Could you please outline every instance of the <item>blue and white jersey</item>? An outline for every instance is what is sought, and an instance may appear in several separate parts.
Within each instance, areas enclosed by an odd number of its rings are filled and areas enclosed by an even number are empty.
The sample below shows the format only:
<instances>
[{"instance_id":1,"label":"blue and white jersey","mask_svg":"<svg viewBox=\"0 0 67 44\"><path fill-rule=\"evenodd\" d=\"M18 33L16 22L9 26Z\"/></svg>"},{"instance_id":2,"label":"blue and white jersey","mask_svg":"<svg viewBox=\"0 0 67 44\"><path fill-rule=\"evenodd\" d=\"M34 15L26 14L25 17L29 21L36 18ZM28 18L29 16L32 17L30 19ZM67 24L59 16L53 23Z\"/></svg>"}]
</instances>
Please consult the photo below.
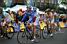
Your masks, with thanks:
<instances>
[{"instance_id":1,"label":"blue and white jersey","mask_svg":"<svg viewBox=\"0 0 67 44\"><path fill-rule=\"evenodd\" d=\"M29 21L30 23L34 21L33 20L34 15L33 11L29 12L26 11L23 18L22 17L22 22Z\"/></svg>"}]
</instances>

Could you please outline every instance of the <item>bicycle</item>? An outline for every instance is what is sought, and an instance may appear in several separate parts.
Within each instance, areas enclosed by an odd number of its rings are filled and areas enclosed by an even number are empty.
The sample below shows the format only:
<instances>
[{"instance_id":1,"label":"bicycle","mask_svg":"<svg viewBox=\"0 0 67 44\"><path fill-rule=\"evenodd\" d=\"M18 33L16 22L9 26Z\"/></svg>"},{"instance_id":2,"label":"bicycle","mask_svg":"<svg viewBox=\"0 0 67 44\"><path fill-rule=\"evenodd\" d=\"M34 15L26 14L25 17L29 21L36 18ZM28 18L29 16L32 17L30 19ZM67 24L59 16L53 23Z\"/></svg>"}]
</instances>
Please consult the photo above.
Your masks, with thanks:
<instances>
[{"instance_id":1,"label":"bicycle","mask_svg":"<svg viewBox=\"0 0 67 44\"><path fill-rule=\"evenodd\" d=\"M30 41L32 37L32 28L27 29L27 26L24 25L24 23L21 23L20 26L21 30L20 28L20 32L18 32L17 37L18 44L19 42L20 44L28 42L28 38ZM28 24L28 25L30 28L31 26ZM25 24L27 25L27 23Z\"/></svg>"},{"instance_id":2,"label":"bicycle","mask_svg":"<svg viewBox=\"0 0 67 44\"><path fill-rule=\"evenodd\" d=\"M0 24L1 25L0 32L1 30L0 34L1 38L4 38L5 37L9 39L13 39L12 38L14 35L13 31L14 33L14 29L12 25L10 27L6 21L4 25L3 24L3 23L4 21L1 22L2 24Z\"/></svg>"}]
</instances>

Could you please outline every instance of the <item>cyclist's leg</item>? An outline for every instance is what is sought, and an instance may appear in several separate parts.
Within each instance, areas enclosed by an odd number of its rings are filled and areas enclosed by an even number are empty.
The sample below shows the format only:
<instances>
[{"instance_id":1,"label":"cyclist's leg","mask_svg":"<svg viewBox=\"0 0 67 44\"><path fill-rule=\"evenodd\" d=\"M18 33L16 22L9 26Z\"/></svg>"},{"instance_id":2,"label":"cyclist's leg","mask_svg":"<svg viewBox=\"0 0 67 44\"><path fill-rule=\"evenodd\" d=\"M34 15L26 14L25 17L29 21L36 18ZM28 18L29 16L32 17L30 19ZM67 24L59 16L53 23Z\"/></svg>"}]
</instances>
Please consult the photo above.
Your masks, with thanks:
<instances>
[{"instance_id":1,"label":"cyclist's leg","mask_svg":"<svg viewBox=\"0 0 67 44\"><path fill-rule=\"evenodd\" d=\"M53 26L54 20L52 19L50 23L50 36L53 36L53 30L54 32Z\"/></svg>"}]
</instances>

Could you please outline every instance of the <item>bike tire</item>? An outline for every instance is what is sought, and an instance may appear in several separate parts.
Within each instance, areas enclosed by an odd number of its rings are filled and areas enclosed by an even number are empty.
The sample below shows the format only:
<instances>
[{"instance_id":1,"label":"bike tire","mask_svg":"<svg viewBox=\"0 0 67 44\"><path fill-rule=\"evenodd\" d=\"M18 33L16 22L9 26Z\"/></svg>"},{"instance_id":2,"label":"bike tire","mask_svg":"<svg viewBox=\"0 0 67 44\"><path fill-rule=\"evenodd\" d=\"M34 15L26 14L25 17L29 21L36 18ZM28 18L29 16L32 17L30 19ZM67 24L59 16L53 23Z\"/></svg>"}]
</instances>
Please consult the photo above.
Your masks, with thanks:
<instances>
[{"instance_id":1,"label":"bike tire","mask_svg":"<svg viewBox=\"0 0 67 44\"><path fill-rule=\"evenodd\" d=\"M7 36L8 39L12 39L14 35L14 27L10 26L13 30L13 32L9 32L5 33L7 34Z\"/></svg>"},{"instance_id":2,"label":"bike tire","mask_svg":"<svg viewBox=\"0 0 67 44\"><path fill-rule=\"evenodd\" d=\"M42 37L43 37L43 39L46 39L47 38L47 31L46 31L47 30L47 28L46 29L43 29L43 31L42 31ZM46 32L45 31L46 31Z\"/></svg>"},{"instance_id":3,"label":"bike tire","mask_svg":"<svg viewBox=\"0 0 67 44\"><path fill-rule=\"evenodd\" d=\"M18 32L17 35L17 40L19 44L26 44L27 42L27 37L26 32Z\"/></svg>"}]
</instances>

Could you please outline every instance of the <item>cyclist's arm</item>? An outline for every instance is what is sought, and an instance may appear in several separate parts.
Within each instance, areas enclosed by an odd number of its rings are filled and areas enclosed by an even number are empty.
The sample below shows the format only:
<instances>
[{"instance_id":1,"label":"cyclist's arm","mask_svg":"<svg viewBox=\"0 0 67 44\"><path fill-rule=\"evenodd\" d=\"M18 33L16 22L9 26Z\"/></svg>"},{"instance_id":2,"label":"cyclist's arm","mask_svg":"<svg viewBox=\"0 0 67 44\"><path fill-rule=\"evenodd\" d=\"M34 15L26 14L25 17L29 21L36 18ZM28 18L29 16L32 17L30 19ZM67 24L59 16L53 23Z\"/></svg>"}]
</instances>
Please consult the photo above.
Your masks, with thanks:
<instances>
[{"instance_id":1,"label":"cyclist's arm","mask_svg":"<svg viewBox=\"0 0 67 44\"><path fill-rule=\"evenodd\" d=\"M22 19L21 22L24 22L28 20L28 16L25 14Z\"/></svg>"}]
</instances>

